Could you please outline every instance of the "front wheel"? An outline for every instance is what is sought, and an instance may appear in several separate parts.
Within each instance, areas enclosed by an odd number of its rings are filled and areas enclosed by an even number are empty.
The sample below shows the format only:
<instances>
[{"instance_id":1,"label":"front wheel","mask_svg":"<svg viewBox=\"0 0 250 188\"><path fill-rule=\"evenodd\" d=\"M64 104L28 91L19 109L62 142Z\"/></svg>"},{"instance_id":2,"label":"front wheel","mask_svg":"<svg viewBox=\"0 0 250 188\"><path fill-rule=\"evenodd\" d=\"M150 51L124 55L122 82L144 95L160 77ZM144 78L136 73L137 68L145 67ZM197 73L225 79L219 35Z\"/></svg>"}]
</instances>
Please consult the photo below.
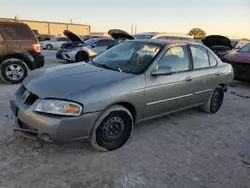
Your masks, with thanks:
<instances>
[{"instance_id":1,"label":"front wheel","mask_svg":"<svg viewBox=\"0 0 250 188\"><path fill-rule=\"evenodd\" d=\"M90 141L93 147L94 147L99 150L101 150L110 151L115 150L121 147L126 143L130 136L133 128L133 118L130 112L125 108L121 106L117 105L116 105L107 109L101 116L97 121L93 129L90 137Z\"/></svg>"},{"instance_id":2,"label":"front wheel","mask_svg":"<svg viewBox=\"0 0 250 188\"><path fill-rule=\"evenodd\" d=\"M87 53L83 51L81 51L77 53L75 59L76 62L80 62L85 61L86 63L89 59L89 57Z\"/></svg>"},{"instance_id":3,"label":"front wheel","mask_svg":"<svg viewBox=\"0 0 250 188\"><path fill-rule=\"evenodd\" d=\"M212 113L211 114L218 112L218 111L220 108L223 102L224 98L224 90L222 86L218 86L209 98L207 102L202 106L202 110L208 113Z\"/></svg>"}]
</instances>

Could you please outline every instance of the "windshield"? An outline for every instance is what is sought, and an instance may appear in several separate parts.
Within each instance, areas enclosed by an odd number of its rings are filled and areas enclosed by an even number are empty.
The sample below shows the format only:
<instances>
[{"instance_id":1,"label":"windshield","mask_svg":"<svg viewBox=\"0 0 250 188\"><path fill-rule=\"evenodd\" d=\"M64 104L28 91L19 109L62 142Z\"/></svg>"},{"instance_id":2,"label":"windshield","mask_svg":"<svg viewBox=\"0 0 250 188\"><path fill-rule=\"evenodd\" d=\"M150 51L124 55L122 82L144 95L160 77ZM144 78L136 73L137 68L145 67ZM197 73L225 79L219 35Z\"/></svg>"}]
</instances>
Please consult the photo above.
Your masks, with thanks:
<instances>
[{"instance_id":1,"label":"windshield","mask_svg":"<svg viewBox=\"0 0 250 188\"><path fill-rule=\"evenodd\" d=\"M162 45L156 44L132 41L126 41L115 46L93 59L93 63L98 66L107 67L111 69L116 70L122 72L130 73L134 74L138 74L144 71L150 64L159 51Z\"/></svg>"},{"instance_id":2,"label":"windshield","mask_svg":"<svg viewBox=\"0 0 250 188\"><path fill-rule=\"evenodd\" d=\"M150 39L155 35L135 35L135 38L138 39Z\"/></svg>"},{"instance_id":3,"label":"windshield","mask_svg":"<svg viewBox=\"0 0 250 188\"><path fill-rule=\"evenodd\" d=\"M89 39L85 41L83 42L88 46L92 44L98 40L97 38L91 38L93 39Z\"/></svg>"}]
</instances>

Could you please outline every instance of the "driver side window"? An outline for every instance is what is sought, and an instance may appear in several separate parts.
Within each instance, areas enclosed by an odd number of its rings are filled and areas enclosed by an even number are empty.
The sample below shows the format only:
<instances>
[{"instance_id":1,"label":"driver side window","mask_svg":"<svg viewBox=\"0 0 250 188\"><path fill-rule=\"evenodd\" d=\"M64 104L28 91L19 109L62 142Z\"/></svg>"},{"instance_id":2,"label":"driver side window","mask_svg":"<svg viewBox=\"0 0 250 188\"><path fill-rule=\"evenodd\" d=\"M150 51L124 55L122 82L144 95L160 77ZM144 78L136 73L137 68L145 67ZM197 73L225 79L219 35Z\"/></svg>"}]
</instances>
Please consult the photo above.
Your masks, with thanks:
<instances>
[{"instance_id":1,"label":"driver side window","mask_svg":"<svg viewBox=\"0 0 250 188\"><path fill-rule=\"evenodd\" d=\"M188 51L186 46L178 46L168 49L167 51L159 61L158 64L158 69L163 68L168 68L172 69L172 72L181 72L189 70L189 64Z\"/></svg>"}]
</instances>

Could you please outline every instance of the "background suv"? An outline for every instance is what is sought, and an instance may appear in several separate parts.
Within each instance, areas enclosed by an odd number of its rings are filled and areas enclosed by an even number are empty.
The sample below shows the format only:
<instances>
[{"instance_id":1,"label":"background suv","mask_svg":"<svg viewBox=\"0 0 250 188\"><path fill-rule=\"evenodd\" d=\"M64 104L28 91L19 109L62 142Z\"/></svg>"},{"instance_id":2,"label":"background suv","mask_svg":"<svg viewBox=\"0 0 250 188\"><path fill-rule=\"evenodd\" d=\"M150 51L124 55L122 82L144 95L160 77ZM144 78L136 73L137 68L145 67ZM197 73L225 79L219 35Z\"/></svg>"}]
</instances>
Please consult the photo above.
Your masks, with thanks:
<instances>
[{"instance_id":1,"label":"background suv","mask_svg":"<svg viewBox=\"0 0 250 188\"><path fill-rule=\"evenodd\" d=\"M29 26L25 24L20 22L6 21L0 21L0 76L1 80L5 82L14 84L22 82L27 75L29 69L33 70L44 66L44 57L41 53L40 45L34 33Z\"/></svg>"}]
</instances>

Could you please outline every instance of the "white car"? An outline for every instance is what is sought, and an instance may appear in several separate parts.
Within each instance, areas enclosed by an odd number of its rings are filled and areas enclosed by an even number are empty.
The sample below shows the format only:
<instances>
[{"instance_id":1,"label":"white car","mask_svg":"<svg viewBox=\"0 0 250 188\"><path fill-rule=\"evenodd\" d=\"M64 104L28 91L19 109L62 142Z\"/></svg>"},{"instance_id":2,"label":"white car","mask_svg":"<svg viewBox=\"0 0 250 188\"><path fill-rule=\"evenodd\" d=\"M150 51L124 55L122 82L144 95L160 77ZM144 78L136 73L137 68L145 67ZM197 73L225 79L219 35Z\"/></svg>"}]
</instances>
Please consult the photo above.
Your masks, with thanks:
<instances>
[{"instance_id":1,"label":"white car","mask_svg":"<svg viewBox=\"0 0 250 188\"><path fill-rule=\"evenodd\" d=\"M64 30L64 35L68 37L68 39L73 42L62 45L61 48L57 51L56 58L64 60L70 62L76 62L85 61L89 60L90 57L94 57L105 51L111 46L116 45L118 42L112 38L94 38L84 41L78 36L72 32L68 30Z\"/></svg>"},{"instance_id":2,"label":"white car","mask_svg":"<svg viewBox=\"0 0 250 188\"><path fill-rule=\"evenodd\" d=\"M44 41L40 42L40 45L42 49L52 50L53 49L59 49L62 45L62 44L66 43L70 41L69 38L65 37L56 37L50 40L46 41Z\"/></svg>"},{"instance_id":3,"label":"white car","mask_svg":"<svg viewBox=\"0 0 250 188\"><path fill-rule=\"evenodd\" d=\"M154 32L147 32L143 33L139 33L135 35L135 38L138 39L166 39L177 40L194 41L194 40L191 36L187 36L187 35L183 33L169 32L164 33Z\"/></svg>"}]
</instances>

